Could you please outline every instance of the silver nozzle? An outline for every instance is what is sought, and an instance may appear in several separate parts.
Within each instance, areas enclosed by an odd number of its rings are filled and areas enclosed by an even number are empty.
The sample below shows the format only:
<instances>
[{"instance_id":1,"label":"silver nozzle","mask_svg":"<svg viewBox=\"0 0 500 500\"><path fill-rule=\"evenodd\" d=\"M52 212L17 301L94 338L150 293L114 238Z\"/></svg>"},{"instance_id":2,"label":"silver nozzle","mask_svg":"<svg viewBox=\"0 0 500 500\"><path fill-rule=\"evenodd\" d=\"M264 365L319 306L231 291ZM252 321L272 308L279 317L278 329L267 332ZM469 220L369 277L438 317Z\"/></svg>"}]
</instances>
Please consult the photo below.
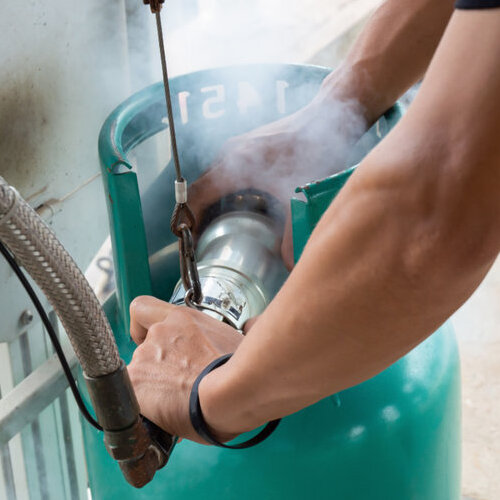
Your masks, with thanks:
<instances>
[{"instance_id":1,"label":"silver nozzle","mask_svg":"<svg viewBox=\"0 0 500 500\"><path fill-rule=\"evenodd\" d=\"M276 223L268 216L248 211L233 211L220 216L211 222L201 236L197 248L198 269L203 293L202 302L197 306L205 312L231 325L237 329L242 329L246 321L262 312L285 280L287 272L280 255L281 233ZM182 304L186 293L180 281L174 291L171 302L175 304Z\"/></svg>"}]
</instances>

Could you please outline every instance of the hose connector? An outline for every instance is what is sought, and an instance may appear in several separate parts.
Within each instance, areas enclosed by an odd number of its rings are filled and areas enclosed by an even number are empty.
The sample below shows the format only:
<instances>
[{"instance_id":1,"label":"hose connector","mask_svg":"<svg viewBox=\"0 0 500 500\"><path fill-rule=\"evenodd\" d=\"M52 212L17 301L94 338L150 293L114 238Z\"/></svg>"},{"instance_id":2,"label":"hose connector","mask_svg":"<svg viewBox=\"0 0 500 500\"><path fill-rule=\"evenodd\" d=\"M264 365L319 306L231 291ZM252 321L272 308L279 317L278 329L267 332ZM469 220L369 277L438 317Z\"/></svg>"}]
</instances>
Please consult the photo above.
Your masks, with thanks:
<instances>
[{"instance_id":1,"label":"hose connector","mask_svg":"<svg viewBox=\"0 0 500 500\"><path fill-rule=\"evenodd\" d=\"M122 361L119 369L112 373L98 377L90 377L84 374L92 403L95 409L98 422L103 427L105 444L109 454L117 461L126 480L134 487L141 488L152 480L156 471L166 464L175 442L174 438L141 416L138 403L134 393L125 363Z\"/></svg>"},{"instance_id":2,"label":"hose connector","mask_svg":"<svg viewBox=\"0 0 500 500\"><path fill-rule=\"evenodd\" d=\"M151 11L153 13L159 13L165 0L143 0L144 5L150 5Z\"/></svg>"},{"instance_id":3,"label":"hose connector","mask_svg":"<svg viewBox=\"0 0 500 500\"><path fill-rule=\"evenodd\" d=\"M0 188L4 190L8 191L8 195L2 198L2 199L11 197L12 201L9 207L5 211L3 208L5 207L0 206L0 226L5 223L7 223L15 212L18 206L18 201L20 197L18 192L14 187L7 184L0 175Z\"/></svg>"}]
</instances>

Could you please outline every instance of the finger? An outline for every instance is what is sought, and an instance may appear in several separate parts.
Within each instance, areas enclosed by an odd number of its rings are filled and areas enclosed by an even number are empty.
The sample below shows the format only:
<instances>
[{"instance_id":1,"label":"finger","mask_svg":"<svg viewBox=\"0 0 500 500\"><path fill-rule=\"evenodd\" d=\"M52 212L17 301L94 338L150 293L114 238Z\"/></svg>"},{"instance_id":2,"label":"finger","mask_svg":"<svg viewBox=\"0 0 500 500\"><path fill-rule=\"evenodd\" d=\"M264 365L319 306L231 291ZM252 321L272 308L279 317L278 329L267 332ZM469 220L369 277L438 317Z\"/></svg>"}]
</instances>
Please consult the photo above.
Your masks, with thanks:
<instances>
[{"instance_id":1,"label":"finger","mask_svg":"<svg viewBox=\"0 0 500 500\"><path fill-rule=\"evenodd\" d=\"M132 338L137 345L141 344L145 339L148 330L153 324L161 322L167 318L168 314L175 306L169 303L150 296L138 296L130 303L130 331Z\"/></svg>"},{"instance_id":2,"label":"finger","mask_svg":"<svg viewBox=\"0 0 500 500\"><path fill-rule=\"evenodd\" d=\"M226 174L224 165L220 163L213 166L193 183L190 187L188 193L189 205L198 220L206 208L217 201L233 189L233 184Z\"/></svg>"},{"instance_id":3,"label":"finger","mask_svg":"<svg viewBox=\"0 0 500 500\"><path fill-rule=\"evenodd\" d=\"M224 162L221 162L216 164L194 182L190 187L188 193L189 204L198 222L199 222L204 211L211 205L227 195L249 186L243 176L229 170Z\"/></svg>"}]
</instances>

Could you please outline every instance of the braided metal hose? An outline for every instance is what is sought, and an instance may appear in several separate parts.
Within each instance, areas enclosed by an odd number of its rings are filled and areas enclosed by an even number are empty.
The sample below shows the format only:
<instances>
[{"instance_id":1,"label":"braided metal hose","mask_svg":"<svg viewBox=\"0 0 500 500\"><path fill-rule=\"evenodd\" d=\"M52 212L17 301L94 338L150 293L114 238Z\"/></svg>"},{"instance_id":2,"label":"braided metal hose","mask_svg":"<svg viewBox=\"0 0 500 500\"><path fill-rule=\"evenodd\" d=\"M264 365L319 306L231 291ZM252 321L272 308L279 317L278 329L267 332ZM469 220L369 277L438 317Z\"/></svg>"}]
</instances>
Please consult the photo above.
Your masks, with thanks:
<instances>
[{"instance_id":1,"label":"braided metal hose","mask_svg":"<svg viewBox=\"0 0 500 500\"><path fill-rule=\"evenodd\" d=\"M125 365L120 358L116 343L109 323L95 295L83 274L53 233L36 213L0 175L0 238L43 291L63 324L84 372L85 379L97 418L104 432L104 442L109 453L118 463L127 481L137 489L151 481L156 471L165 465L175 444L175 440L156 426L140 416L138 404Z\"/></svg>"},{"instance_id":2,"label":"braided metal hose","mask_svg":"<svg viewBox=\"0 0 500 500\"><path fill-rule=\"evenodd\" d=\"M97 299L86 279L72 258L58 240L54 234L36 213L0 175L0 239L10 250L18 261L26 270L45 294L61 321L69 337L84 372L91 377L97 377L109 374L119 369L121 361L111 328Z\"/></svg>"}]
</instances>

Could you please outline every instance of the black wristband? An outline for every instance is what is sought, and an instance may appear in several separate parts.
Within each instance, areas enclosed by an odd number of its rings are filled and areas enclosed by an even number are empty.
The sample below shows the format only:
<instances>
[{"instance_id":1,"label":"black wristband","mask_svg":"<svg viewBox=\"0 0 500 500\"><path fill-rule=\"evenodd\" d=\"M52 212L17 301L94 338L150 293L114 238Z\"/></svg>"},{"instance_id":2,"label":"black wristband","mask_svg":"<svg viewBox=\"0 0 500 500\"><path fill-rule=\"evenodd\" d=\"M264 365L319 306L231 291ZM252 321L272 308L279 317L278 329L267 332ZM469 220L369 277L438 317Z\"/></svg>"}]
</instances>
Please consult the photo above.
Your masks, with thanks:
<instances>
[{"instance_id":1,"label":"black wristband","mask_svg":"<svg viewBox=\"0 0 500 500\"><path fill-rule=\"evenodd\" d=\"M230 449L242 449L251 447L257 445L270 436L280 423L281 419L274 420L268 423L257 435L246 441L232 445L228 445L220 442L212 435L204 419L201 408L198 391L201 380L210 372L224 364L231 358L232 354L226 354L210 363L200 374L195 381L191 391L189 403L189 410L191 422L195 430L204 440L213 445Z\"/></svg>"},{"instance_id":2,"label":"black wristband","mask_svg":"<svg viewBox=\"0 0 500 500\"><path fill-rule=\"evenodd\" d=\"M485 9L500 8L500 0L457 0L455 4L455 9L466 10L474 10Z\"/></svg>"}]
</instances>

